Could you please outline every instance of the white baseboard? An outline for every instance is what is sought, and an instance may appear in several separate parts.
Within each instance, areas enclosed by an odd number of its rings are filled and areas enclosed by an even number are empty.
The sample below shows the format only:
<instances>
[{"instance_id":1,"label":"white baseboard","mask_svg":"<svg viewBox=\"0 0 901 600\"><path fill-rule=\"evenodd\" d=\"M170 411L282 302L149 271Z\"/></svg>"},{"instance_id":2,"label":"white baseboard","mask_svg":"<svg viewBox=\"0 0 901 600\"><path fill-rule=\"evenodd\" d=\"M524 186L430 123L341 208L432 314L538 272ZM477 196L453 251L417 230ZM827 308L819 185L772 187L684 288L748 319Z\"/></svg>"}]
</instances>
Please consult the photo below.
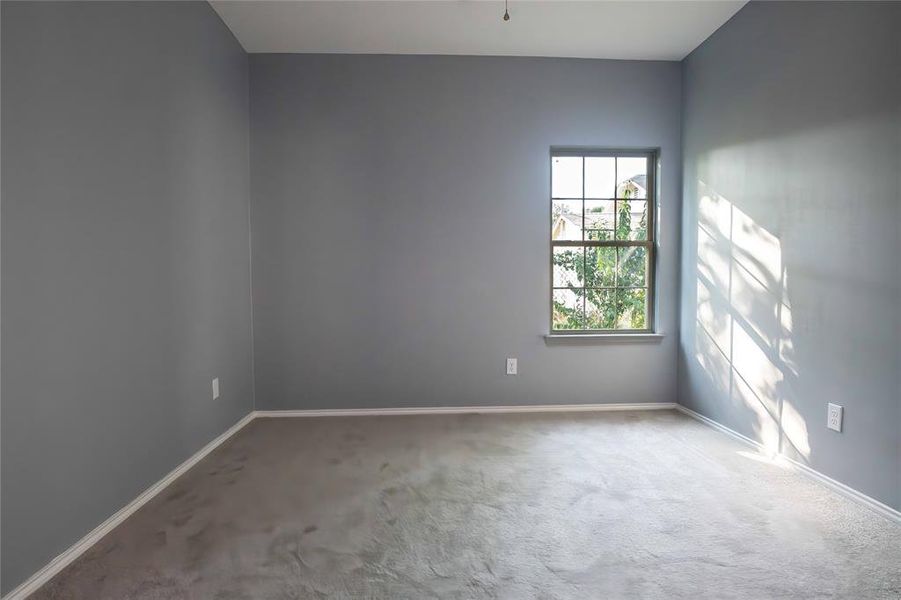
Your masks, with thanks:
<instances>
[{"instance_id":1,"label":"white baseboard","mask_svg":"<svg viewBox=\"0 0 901 600\"><path fill-rule=\"evenodd\" d=\"M535 405L485 406L435 407L385 408L359 409L322 409L300 410L264 410L255 412L255 416L263 418L286 417L326 417L349 416L389 416L412 415L468 414L539 413L596 412L645 410L672 410L678 408L675 403L621 403L617 404Z\"/></svg>"},{"instance_id":2,"label":"white baseboard","mask_svg":"<svg viewBox=\"0 0 901 600\"><path fill-rule=\"evenodd\" d=\"M802 473L834 491L862 505L894 522L901 524L901 512L877 500L806 465L784 455L779 455L779 459L791 468Z\"/></svg>"},{"instance_id":3,"label":"white baseboard","mask_svg":"<svg viewBox=\"0 0 901 600\"><path fill-rule=\"evenodd\" d=\"M781 453L777 453L774 457L779 463L805 475L834 491L862 505L880 515L894 522L901 523L901 512L863 493ZM677 410L761 452L765 452L763 445L727 427L722 424L681 405L676 405Z\"/></svg>"},{"instance_id":4,"label":"white baseboard","mask_svg":"<svg viewBox=\"0 0 901 600\"><path fill-rule=\"evenodd\" d=\"M207 455L253 420L255 415L252 411L234 425L209 443L98 526L69 548L64 551L24 582L4 596L2 600L22 600L36 591L100 540L113 529L124 521Z\"/></svg>"},{"instance_id":5,"label":"white baseboard","mask_svg":"<svg viewBox=\"0 0 901 600\"><path fill-rule=\"evenodd\" d=\"M676 409L680 412L689 416L696 420L705 424L761 452L765 452L764 446L760 443L737 432L725 426L720 423L690 409L682 405L677 405Z\"/></svg>"}]
</instances>

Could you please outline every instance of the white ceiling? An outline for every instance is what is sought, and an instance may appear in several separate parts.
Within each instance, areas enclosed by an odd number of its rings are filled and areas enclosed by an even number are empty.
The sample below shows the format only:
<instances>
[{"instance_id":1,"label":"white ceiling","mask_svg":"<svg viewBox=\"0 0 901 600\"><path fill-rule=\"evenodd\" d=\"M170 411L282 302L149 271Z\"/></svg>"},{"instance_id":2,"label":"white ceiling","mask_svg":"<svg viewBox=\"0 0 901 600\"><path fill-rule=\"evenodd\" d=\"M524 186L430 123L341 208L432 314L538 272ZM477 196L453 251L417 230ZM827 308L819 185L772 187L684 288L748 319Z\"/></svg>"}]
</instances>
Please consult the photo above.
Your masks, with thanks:
<instances>
[{"instance_id":1,"label":"white ceiling","mask_svg":"<svg viewBox=\"0 0 901 600\"><path fill-rule=\"evenodd\" d=\"M212 5L249 53L346 53L541 56L628 59L681 60L742 7L747 0L590 1L544 0L509 0L510 22L503 22L504 0L319 0L210 0Z\"/></svg>"}]
</instances>

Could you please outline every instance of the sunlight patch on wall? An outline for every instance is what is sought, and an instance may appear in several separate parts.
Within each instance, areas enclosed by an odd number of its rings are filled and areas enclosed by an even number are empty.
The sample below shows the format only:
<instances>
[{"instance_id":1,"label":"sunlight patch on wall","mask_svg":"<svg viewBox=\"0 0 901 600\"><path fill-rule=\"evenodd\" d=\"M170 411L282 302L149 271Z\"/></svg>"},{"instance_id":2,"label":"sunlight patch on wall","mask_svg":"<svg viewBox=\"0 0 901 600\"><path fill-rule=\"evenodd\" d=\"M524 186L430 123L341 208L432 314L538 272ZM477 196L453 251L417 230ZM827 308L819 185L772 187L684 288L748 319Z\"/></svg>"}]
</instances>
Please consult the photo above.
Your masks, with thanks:
<instances>
[{"instance_id":1,"label":"sunlight patch on wall","mask_svg":"<svg viewBox=\"0 0 901 600\"><path fill-rule=\"evenodd\" d=\"M748 411L756 417L754 432L769 453L781 452L789 445L807 459L810 453L806 424L787 396L787 386L797 375L793 357L791 309L787 294L787 276L779 238L756 222L745 212L699 181L698 186L697 279L695 357L698 363L735 409Z\"/></svg>"},{"instance_id":2,"label":"sunlight patch on wall","mask_svg":"<svg viewBox=\"0 0 901 600\"><path fill-rule=\"evenodd\" d=\"M708 280L698 276L697 285L697 320L699 325L724 356L729 356L732 334L731 330L732 322L728 303L711 289L712 286Z\"/></svg>"},{"instance_id":3,"label":"sunlight patch on wall","mask_svg":"<svg viewBox=\"0 0 901 600\"><path fill-rule=\"evenodd\" d=\"M783 443L782 450L785 450L787 444L792 446L796 451L806 459L810 458L810 451L809 438L805 419L801 415L793 405L788 401L783 402L781 420L783 435Z\"/></svg>"}]
</instances>

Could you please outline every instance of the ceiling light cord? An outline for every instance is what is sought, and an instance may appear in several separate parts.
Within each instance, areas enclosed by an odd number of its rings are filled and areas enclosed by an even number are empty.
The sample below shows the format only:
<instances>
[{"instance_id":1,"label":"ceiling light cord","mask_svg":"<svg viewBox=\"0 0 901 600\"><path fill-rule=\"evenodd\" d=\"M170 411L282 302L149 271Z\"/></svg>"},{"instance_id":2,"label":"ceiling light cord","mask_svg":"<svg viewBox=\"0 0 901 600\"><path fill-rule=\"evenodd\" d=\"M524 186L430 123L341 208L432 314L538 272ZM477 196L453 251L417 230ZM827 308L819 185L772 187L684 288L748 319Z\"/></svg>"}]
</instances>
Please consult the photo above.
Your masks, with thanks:
<instances>
[{"instance_id":1,"label":"ceiling light cord","mask_svg":"<svg viewBox=\"0 0 901 600\"><path fill-rule=\"evenodd\" d=\"M508 9L508 0L504 0L505 11L503 17L503 21L507 22L508 21L510 20L510 17Z\"/></svg>"}]
</instances>

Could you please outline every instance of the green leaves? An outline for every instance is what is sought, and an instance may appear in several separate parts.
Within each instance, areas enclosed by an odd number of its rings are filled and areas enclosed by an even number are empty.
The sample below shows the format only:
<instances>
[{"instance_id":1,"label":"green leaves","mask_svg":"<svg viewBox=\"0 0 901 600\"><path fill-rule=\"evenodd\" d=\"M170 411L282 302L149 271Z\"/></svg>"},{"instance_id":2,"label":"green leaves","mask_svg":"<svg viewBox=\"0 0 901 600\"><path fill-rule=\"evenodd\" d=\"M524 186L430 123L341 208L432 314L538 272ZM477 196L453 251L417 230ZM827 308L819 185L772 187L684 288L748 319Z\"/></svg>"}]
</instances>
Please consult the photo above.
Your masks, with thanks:
<instances>
[{"instance_id":1,"label":"green leaves","mask_svg":"<svg viewBox=\"0 0 901 600\"><path fill-rule=\"evenodd\" d=\"M559 246L554 248L553 261L554 277L553 326L554 330L587 330L647 329L647 277L648 257L647 248L642 245L630 246L589 246Z\"/></svg>"}]
</instances>

